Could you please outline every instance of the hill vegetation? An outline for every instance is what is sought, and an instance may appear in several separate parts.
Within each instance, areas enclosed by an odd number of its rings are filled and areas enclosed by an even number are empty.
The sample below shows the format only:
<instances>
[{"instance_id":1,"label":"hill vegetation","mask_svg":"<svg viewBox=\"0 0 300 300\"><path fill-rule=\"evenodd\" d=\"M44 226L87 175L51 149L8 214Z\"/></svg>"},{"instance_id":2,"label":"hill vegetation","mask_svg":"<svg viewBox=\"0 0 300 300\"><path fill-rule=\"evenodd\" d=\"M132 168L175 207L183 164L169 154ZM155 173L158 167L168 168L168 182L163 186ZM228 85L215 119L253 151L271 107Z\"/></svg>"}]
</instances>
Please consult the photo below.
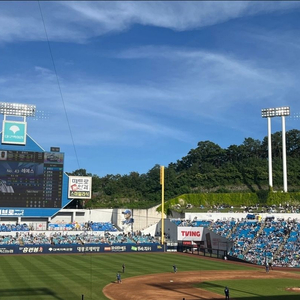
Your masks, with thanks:
<instances>
[{"instance_id":1,"label":"hill vegetation","mask_svg":"<svg viewBox=\"0 0 300 300\"><path fill-rule=\"evenodd\" d=\"M258 199L269 192L268 157L268 141L267 136L261 141L249 137L240 145L232 145L225 149L210 141L200 141L195 149L191 149L187 155L165 167L165 201L170 200L184 194L219 193L254 193L258 195ZM114 207L145 208L161 203L160 166L156 165L145 174L133 172L127 175L115 175L109 174L103 177L89 173L83 168L67 174L78 176L93 176L93 198L84 203L85 207ZM300 192L300 130L293 129L286 133L287 168L288 176L288 188L290 192ZM281 132L277 132L272 135L273 177L273 191L281 191L283 186L282 139Z\"/></svg>"}]
</instances>

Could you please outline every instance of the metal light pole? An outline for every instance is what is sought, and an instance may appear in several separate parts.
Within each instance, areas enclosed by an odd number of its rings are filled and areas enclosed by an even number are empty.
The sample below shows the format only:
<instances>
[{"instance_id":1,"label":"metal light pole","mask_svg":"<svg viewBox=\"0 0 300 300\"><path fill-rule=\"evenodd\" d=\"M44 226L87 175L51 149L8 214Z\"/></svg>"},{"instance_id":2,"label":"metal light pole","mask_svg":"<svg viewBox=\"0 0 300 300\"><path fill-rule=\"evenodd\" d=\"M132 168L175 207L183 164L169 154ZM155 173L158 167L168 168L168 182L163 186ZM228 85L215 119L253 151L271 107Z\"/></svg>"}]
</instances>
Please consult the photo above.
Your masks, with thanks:
<instances>
[{"instance_id":1,"label":"metal light pole","mask_svg":"<svg viewBox=\"0 0 300 300\"><path fill-rule=\"evenodd\" d=\"M164 245L165 238L164 237L165 224L164 219L164 166L161 166L160 169L160 183L162 187L161 192L162 209L161 216L161 244Z\"/></svg>"},{"instance_id":2,"label":"metal light pole","mask_svg":"<svg viewBox=\"0 0 300 300\"><path fill-rule=\"evenodd\" d=\"M286 192L287 192L287 169L286 152L286 136L285 121L285 117L286 116L282 115L282 149L283 167L283 191Z\"/></svg>"},{"instance_id":3,"label":"metal light pole","mask_svg":"<svg viewBox=\"0 0 300 300\"><path fill-rule=\"evenodd\" d=\"M290 107L285 107L261 109L262 116L263 118L267 118L268 120L268 157L269 163L268 161L269 167L269 186L271 190L273 188L272 167L272 161L271 130L271 118L273 117L277 117L281 116L282 120L282 144L283 172L283 191L287 193L287 172L286 151L286 137L285 120L285 116L289 116L290 114Z\"/></svg>"}]
</instances>

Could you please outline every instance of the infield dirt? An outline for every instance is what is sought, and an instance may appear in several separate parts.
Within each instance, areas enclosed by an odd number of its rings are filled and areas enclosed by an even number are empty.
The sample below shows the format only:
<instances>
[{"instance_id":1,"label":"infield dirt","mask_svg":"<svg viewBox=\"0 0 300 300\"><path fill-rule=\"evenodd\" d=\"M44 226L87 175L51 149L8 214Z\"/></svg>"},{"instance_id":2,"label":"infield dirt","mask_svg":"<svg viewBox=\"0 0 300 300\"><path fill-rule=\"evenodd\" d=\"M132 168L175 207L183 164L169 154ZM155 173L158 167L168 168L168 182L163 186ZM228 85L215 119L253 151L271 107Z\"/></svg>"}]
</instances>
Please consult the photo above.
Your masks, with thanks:
<instances>
[{"instance_id":1,"label":"infield dirt","mask_svg":"<svg viewBox=\"0 0 300 300\"><path fill-rule=\"evenodd\" d=\"M247 271L243 270L236 271L228 271L224 270L220 271L201 271L170 273L166 273L133 277L125 279L122 284L112 283L106 286L103 290L104 295L112 300L137 300L142 299L153 300L164 299L181 300L185 297L185 300L206 299L224 299L224 295L217 294L209 291L194 287L195 284L205 281L220 280L248 279L273 278L289 278L300 279L300 274L293 272L283 270L275 270L267 274L263 268L258 268L255 270L251 270Z\"/></svg>"}]
</instances>

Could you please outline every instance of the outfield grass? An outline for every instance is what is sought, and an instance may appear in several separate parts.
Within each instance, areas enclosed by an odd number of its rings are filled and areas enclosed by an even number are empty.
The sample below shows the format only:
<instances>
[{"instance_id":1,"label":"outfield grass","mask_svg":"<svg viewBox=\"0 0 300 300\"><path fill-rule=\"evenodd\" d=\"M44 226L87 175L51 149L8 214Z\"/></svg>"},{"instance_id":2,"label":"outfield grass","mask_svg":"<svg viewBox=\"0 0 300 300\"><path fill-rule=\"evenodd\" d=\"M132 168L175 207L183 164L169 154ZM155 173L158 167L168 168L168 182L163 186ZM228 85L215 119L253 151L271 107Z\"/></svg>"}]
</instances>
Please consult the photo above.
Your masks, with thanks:
<instances>
[{"instance_id":1,"label":"outfield grass","mask_svg":"<svg viewBox=\"0 0 300 300\"><path fill-rule=\"evenodd\" d=\"M124 262L126 266L126 270L122 278L147 274L171 272L173 263L178 266L178 271L201 270L220 270L224 268L222 261L218 262L207 260L201 260L197 257L179 255L175 253L115 253L117 254L54 255L32 255L0 256L0 299L15 300L19 299L42 300L72 300L81 299L83 294L85 300L107 299L102 293L103 287L109 283L115 280L116 273L122 269L121 267ZM227 269L241 269L244 267L227 264Z\"/></svg>"},{"instance_id":2,"label":"outfield grass","mask_svg":"<svg viewBox=\"0 0 300 300\"><path fill-rule=\"evenodd\" d=\"M288 287L296 287L300 286L299 280L293 279L264 279L254 280L249 279L245 280L234 280L228 281L224 280L220 281L214 281L204 282L197 285L197 287L221 294L224 294L224 287L226 286L230 287L230 299L245 299L249 300L268 299L276 300L280 299L285 300L296 299L300 299L300 295L299 292L293 292L285 290Z\"/></svg>"},{"instance_id":3,"label":"outfield grass","mask_svg":"<svg viewBox=\"0 0 300 300\"><path fill-rule=\"evenodd\" d=\"M98 300L107 299L102 293L103 287L116 279L116 273L122 270L122 264L125 263L126 267L125 274L122 274L122 279L129 277L157 273L172 272L172 265L176 264L179 271L208 270L243 270L251 268L249 265L241 265L229 264L223 261L209 260L200 259L192 255L182 255L174 253L118 253L114 254L56 255L30 255L0 256L0 300L67 300L81 300L84 294L84 300ZM248 289L239 283L235 286L230 282L231 291L241 298L250 293L248 283ZM226 282L212 282L210 283L203 283L202 287L213 290L223 295L223 288Z\"/></svg>"}]
</instances>

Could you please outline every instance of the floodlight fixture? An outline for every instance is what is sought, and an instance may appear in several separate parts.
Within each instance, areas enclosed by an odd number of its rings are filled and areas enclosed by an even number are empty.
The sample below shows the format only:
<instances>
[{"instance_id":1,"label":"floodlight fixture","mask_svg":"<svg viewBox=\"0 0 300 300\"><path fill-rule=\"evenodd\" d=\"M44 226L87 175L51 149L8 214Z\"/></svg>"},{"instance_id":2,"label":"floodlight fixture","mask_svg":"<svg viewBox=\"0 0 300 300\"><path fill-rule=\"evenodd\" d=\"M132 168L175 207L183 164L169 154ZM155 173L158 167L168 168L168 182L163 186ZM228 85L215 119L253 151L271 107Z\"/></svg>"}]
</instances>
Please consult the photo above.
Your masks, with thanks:
<instances>
[{"instance_id":1,"label":"floodlight fixture","mask_svg":"<svg viewBox=\"0 0 300 300\"><path fill-rule=\"evenodd\" d=\"M34 117L35 115L36 109L36 105L22 104L18 103L14 103L0 102L0 114L12 116L25 117Z\"/></svg>"},{"instance_id":2,"label":"floodlight fixture","mask_svg":"<svg viewBox=\"0 0 300 300\"><path fill-rule=\"evenodd\" d=\"M284 192L287 192L287 173L286 152L286 139L285 118L286 116L290 116L290 107L288 106L283 106L285 107L271 108L265 108L261 110L262 117L268 119L268 151L269 173L269 184L270 188L273 188L272 167L272 154L271 133L271 118L274 117L281 117L282 119L282 148L283 170L283 188Z\"/></svg>"},{"instance_id":3,"label":"floodlight fixture","mask_svg":"<svg viewBox=\"0 0 300 300\"><path fill-rule=\"evenodd\" d=\"M266 108L261 110L262 116L264 118L271 117L288 116L290 115L290 107L286 106L282 107L274 108Z\"/></svg>"}]
</instances>

